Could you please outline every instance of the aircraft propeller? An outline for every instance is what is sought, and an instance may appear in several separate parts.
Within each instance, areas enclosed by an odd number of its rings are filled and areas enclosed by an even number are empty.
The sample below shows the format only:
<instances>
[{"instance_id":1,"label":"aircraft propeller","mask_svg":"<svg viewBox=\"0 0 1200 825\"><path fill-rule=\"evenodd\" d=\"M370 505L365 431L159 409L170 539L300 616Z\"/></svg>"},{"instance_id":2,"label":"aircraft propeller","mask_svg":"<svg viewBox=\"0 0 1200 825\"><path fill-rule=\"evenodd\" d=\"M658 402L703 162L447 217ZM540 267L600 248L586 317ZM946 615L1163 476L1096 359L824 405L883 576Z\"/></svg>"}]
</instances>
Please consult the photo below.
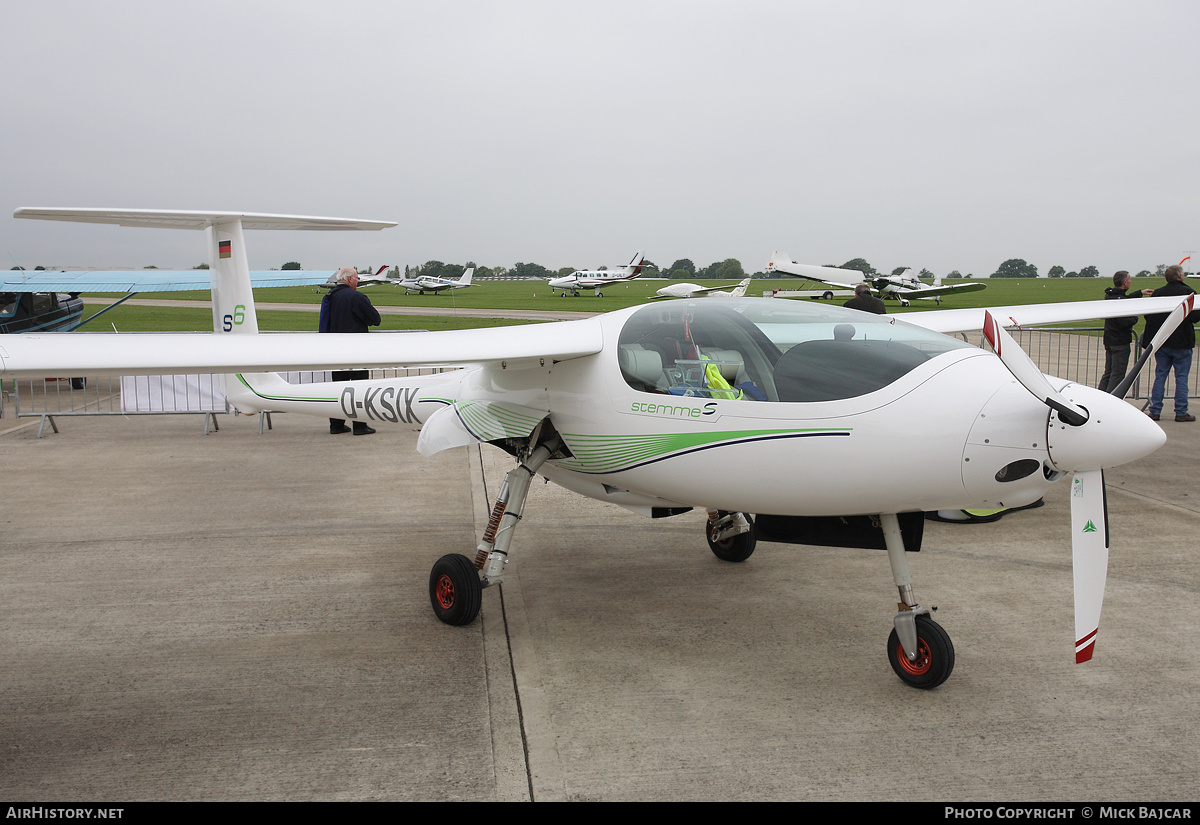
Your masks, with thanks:
<instances>
[{"instance_id":1,"label":"aircraft propeller","mask_svg":"<svg viewBox=\"0 0 1200 825\"><path fill-rule=\"evenodd\" d=\"M1059 427L1051 419L1048 435L1051 462L1058 470L1073 472L1071 496L1072 558L1075 613L1076 662L1081 663L1092 659L1106 582L1109 548L1108 516L1103 467L1119 465L1135 456L1123 453L1122 441L1132 447L1150 439L1166 439L1161 430L1122 400L1144 363L1193 309L1195 295L1190 295L1170 314L1130 373L1109 394L1083 387L1072 387L1071 395L1084 398L1090 406L1090 410L1054 389L1044 374L990 312L985 313L984 336L1004 365L1028 391L1058 414Z\"/></svg>"},{"instance_id":2,"label":"aircraft propeller","mask_svg":"<svg viewBox=\"0 0 1200 825\"><path fill-rule=\"evenodd\" d=\"M1075 471L1072 481L1071 500L1072 556L1076 649L1076 663L1091 660L1105 591L1109 550L1108 512L1103 469Z\"/></svg>"},{"instance_id":3,"label":"aircraft propeller","mask_svg":"<svg viewBox=\"0 0 1200 825\"><path fill-rule=\"evenodd\" d=\"M1069 401L1051 386L1046 377L1008 332L995 319L990 312L985 312L983 333L991 348L1017 380L1032 394L1045 404L1055 410L1064 422L1076 428L1088 422L1089 414L1087 410Z\"/></svg>"}]
</instances>

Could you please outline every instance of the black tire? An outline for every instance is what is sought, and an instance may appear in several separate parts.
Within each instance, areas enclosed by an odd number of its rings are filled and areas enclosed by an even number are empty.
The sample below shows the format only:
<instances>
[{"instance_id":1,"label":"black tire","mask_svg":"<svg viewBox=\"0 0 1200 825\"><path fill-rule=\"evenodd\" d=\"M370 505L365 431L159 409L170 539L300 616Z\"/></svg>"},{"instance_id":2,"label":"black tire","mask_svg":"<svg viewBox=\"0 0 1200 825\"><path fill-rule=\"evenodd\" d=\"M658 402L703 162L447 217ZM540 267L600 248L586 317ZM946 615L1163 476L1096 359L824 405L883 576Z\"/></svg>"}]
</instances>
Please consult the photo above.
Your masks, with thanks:
<instances>
[{"instance_id":1,"label":"black tire","mask_svg":"<svg viewBox=\"0 0 1200 825\"><path fill-rule=\"evenodd\" d=\"M740 534L726 540L718 542L713 539L713 525L711 521L706 522L706 537L711 550L719 559L729 562L742 562L748 559L754 552L756 545L753 522L749 514L742 514L750 523L751 528L748 532Z\"/></svg>"},{"instance_id":2,"label":"black tire","mask_svg":"<svg viewBox=\"0 0 1200 825\"><path fill-rule=\"evenodd\" d=\"M832 300L835 294L830 290L826 290L821 297L825 300Z\"/></svg>"},{"instance_id":3,"label":"black tire","mask_svg":"<svg viewBox=\"0 0 1200 825\"><path fill-rule=\"evenodd\" d=\"M596 297L600 298L603 297L602 293L599 291L596 292Z\"/></svg>"},{"instance_id":4,"label":"black tire","mask_svg":"<svg viewBox=\"0 0 1200 825\"><path fill-rule=\"evenodd\" d=\"M481 607L482 587L476 568L468 558L460 554L449 554L440 558L432 568L429 581L429 589L431 604L437 618L448 625L461 626L471 623L478 615Z\"/></svg>"},{"instance_id":5,"label":"black tire","mask_svg":"<svg viewBox=\"0 0 1200 825\"><path fill-rule=\"evenodd\" d=\"M953 670L955 659L954 649L948 635L940 625L924 614L916 618L919 652L916 662L910 662L904 652L894 628L891 633L888 642L888 656L893 669L899 678L910 686L921 689L932 689L944 683Z\"/></svg>"}]
</instances>

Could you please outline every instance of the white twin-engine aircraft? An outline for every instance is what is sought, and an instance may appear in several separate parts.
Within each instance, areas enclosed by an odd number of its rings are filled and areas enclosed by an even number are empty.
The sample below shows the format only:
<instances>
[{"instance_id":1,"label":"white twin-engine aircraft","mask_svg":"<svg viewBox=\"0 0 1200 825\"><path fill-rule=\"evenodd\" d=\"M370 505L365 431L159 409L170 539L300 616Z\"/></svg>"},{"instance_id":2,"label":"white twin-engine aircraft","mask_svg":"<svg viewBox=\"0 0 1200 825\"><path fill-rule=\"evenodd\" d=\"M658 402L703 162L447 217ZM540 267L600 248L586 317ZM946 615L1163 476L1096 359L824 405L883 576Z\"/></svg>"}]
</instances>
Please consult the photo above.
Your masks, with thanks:
<instances>
[{"instance_id":1,"label":"white twin-engine aircraft","mask_svg":"<svg viewBox=\"0 0 1200 825\"><path fill-rule=\"evenodd\" d=\"M956 284L942 284L939 278L931 285L924 283L908 269L898 275L881 275L869 278L857 270L801 264L792 261L789 256L776 251L767 266L767 272L777 272L814 281L841 288L852 289L860 283L867 283L881 298L898 300L905 307L912 299L933 300L940 304L942 299L949 295L985 290L986 285L977 281L967 281Z\"/></svg>"},{"instance_id":2,"label":"white twin-engine aircraft","mask_svg":"<svg viewBox=\"0 0 1200 825\"><path fill-rule=\"evenodd\" d=\"M384 273L389 268L385 265L380 267L373 273L359 273L358 288L361 289L382 284L393 283L397 282L389 278ZM319 289L332 289L339 284L337 280L340 270L332 273L324 283L318 285Z\"/></svg>"},{"instance_id":3,"label":"white twin-engine aircraft","mask_svg":"<svg viewBox=\"0 0 1200 825\"><path fill-rule=\"evenodd\" d=\"M214 322L215 334L154 334L153 346L138 334L28 334L0 339L0 376L227 372L228 398L243 412L271 410L421 427L417 447L423 455L485 441L513 455L517 463L501 487L482 541L470 556L451 552L435 562L429 581L431 604L439 620L460 626L476 619L483 588L501 583L531 480L537 473L583 495L657 518L703 507L708 545L720 559L738 563L750 557L757 540L885 549L900 598L887 651L894 671L909 686L932 689L946 680L955 664L952 642L915 595L906 552L920 550L925 511L1017 507L1037 501L1051 485L1070 477L1077 662L1092 657L1106 578L1108 545L1103 469L1142 458L1165 444L1164 431L1123 400L1134 373L1112 394L1042 375L1004 327L1088 319L1129 312L1120 302L1102 301L924 312L901 319L824 305L749 298L657 302L576 321L480 330L374 335L258 334L242 236L243 228L380 229L391 223L210 213L113 212L58 212L79 220L105 220L130 225L207 227L213 274ZM415 377L292 386L271 371L454 365L463 369ZM1172 312L1153 347L1193 308L1189 298L1142 298L1139 312ZM983 329L994 354L942 333ZM895 440L898 424L909 436Z\"/></svg>"},{"instance_id":4,"label":"white twin-engine aircraft","mask_svg":"<svg viewBox=\"0 0 1200 825\"><path fill-rule=\"evenodd\" d=\"M639 251L628 265L612 270L581 270L560 278L552 278L548 281L552 296L555 290L561 290L561 296L565 297L568 291L577 297L582 289L590 289L595 291L597 297L602 297L601 289L613 283L637 279L643 268L644 255Z\"/></svg>"},{"instance_id":5,"label":"white twin-engine aircraft","mask_svg":"<svg viewBox=\"0 0 1200 825\"><path fill-rule=\"evenodd\" d=\"M391 282L405 289L407 295L416 290L421 296L427 292L432 292L436 295L443 291L469 287L473 285L472 280L474 267L469 267L456 279L443 278L425 275Z\"/></svg>"}]
</instances>

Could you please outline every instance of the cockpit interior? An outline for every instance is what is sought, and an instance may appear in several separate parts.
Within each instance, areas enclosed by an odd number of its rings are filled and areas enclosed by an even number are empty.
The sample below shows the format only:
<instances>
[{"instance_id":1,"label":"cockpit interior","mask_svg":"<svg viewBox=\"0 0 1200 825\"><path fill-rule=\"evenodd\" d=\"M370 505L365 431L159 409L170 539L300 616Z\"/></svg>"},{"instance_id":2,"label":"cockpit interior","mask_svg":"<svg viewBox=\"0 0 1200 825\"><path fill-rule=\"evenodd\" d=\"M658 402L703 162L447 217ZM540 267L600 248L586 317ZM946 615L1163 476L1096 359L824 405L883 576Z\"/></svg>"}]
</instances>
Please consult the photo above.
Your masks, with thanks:
<instances>
[{"instance_id":1,"label":"cockpit interior","mask_svg":"<svg viewBox=\"0 0 1200 825\"><path fill-rule=\"evenodd\" d=\"M830 401L860 396L887 386L931 358L950 350L971 346L965 342L878 315L831 307L780 300L776 302L727 300L682 301L648 306L630 316L622 329L618 344L618 358L624 380L634 389L646 393L736 400L796 403Z\"/></svg>"}]
</instances>

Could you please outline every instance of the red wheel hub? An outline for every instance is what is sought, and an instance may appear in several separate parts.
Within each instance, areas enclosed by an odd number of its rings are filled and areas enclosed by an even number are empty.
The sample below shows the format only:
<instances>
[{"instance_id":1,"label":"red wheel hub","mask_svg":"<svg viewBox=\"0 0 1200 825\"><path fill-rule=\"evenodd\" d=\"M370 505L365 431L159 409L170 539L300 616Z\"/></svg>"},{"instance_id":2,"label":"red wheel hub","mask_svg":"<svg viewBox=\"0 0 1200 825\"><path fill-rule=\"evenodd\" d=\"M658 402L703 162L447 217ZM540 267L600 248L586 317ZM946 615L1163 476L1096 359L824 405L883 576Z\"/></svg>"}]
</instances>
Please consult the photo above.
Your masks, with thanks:
<instances>
[{"instance_id":1,"label":"red wheel hub","mask_svg":"<svg viewBox=\"0 0 1200 825\"><path fill-rule=\"evenodd\" d=\"M435 587L435 595L440 606L444 609L449 610L454 606L455 598L455 588L452 580L449 575L443 574L437 580Z\"/></svg>"},{"instance_id":2,"label":"red wheel hub","mask_svg":"<svg viewBox=\"0 0 1200 825\"><path fill-rule=\"evenodd\" d=\"M930 669L932 665L932 657L930 649L924 639L918 638L918 645L917 656L915 660L910 660L904 650L902 644L897 644L897 659L901 667L908 673L915 676L925 675Z\"/></svg>"}]
</instances>

